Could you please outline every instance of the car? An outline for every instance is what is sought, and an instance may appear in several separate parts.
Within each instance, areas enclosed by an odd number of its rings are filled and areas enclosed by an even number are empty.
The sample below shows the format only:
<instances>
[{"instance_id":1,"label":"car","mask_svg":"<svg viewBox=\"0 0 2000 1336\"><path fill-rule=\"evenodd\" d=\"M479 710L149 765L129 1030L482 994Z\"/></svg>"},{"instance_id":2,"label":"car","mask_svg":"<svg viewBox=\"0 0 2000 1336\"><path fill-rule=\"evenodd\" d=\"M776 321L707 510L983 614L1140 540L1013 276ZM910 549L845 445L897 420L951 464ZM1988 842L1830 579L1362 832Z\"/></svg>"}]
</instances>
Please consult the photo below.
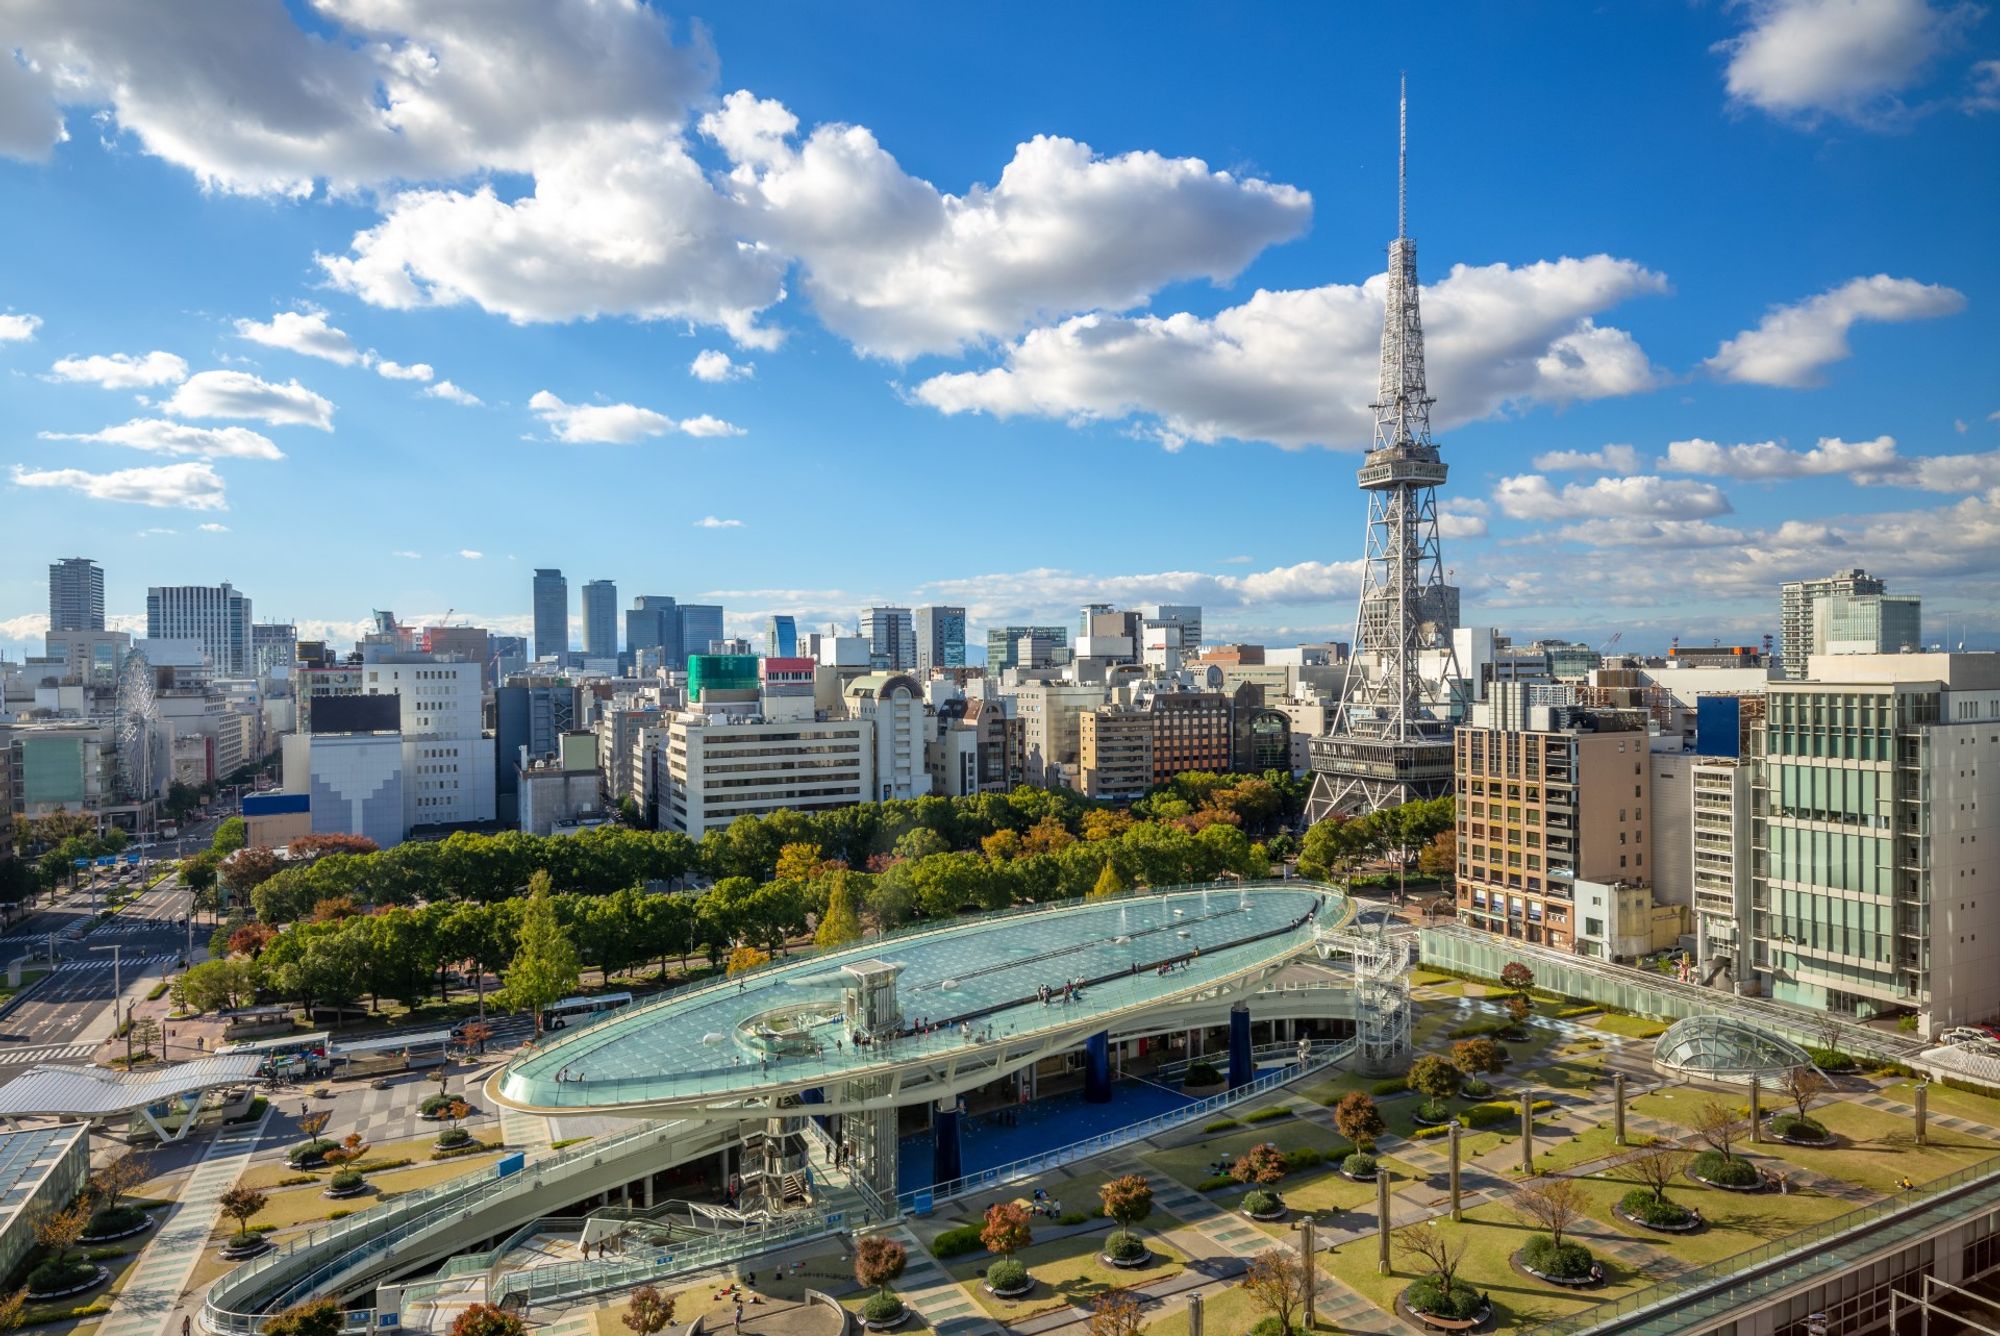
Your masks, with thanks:
<instances>
[{"instance_id":1,"label":"car","mask_svg":"<svg viewBox=\"0 0 2000 1336\"><path fill-rule=\"evenodd\" d=\"M1989 1038L2000 1039L2000 1022L1991 1021L1980 1023L1976 1028L1984 1032Z\"/></svg>"}]
</instances>

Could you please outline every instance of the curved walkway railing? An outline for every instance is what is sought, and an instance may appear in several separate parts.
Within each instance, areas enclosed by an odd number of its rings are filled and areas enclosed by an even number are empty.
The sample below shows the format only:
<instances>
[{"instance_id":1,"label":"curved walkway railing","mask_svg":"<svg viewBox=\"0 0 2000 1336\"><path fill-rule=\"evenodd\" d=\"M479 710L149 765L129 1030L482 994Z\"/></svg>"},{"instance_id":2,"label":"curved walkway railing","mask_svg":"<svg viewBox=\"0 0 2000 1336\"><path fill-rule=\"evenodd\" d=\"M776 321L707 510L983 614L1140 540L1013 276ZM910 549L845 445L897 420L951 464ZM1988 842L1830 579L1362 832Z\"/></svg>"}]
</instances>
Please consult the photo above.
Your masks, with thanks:
<instances>
[{"instance_id":1,"label":"curved walkway railing","mask_svg":"<svg viewBox=\"0 0 2000 1336\"><path fill-rule=\"evenodd\" d=\"M1048 1151L940 1184L899 1194L897 1206L908 1212L926 1201L931 1205L982 1190L1030 1178L1246 1102L1286 1084L1334 1065L1354 1053L1357 1041L1349 1040L1314 1047L1310 1062L1274 1070L1238 1088Z\"/></svg>"}]
</instances>

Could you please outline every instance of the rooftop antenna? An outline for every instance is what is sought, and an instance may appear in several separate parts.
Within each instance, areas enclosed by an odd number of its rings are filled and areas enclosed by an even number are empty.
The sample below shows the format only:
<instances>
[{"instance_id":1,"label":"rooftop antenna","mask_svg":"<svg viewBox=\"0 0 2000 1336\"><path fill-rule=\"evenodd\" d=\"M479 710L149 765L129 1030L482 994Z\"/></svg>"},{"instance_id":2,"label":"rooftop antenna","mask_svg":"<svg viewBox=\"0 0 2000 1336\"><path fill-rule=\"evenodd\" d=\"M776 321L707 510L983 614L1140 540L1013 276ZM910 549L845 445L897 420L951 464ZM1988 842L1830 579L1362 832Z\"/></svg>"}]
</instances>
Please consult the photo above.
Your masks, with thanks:
<instances>
[{"instance_id":1,"label":"rooftop antenna","mask_svg":"<svg viewBox=\"0 0 2000 1336\"><path fill-rule=\"evenodd\" d=\"M1405 72L1399 76L1399 159L1398 202L1398 238L1407 238L1407 77Z\"/></svg>"}]
</instances>

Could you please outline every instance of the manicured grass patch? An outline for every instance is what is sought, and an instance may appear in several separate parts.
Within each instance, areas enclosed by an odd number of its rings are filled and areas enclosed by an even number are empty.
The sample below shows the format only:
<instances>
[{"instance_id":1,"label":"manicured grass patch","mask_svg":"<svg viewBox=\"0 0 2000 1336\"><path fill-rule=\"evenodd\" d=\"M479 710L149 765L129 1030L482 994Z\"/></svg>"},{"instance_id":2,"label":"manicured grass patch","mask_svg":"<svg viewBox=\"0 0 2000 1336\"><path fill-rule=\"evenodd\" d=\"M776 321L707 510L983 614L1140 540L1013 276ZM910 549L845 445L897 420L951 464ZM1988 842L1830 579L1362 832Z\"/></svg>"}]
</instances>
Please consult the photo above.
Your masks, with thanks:
<instances>
[{"instance_id":1,"label":"manicured grass patch","mask_svg":"<svg viewBox=\"0 0 2000 1336\"><path fill-rule=\"evenodd\" d=\"M1201 1190L1218 1158L1233 1160L1257 1144L1269 1141L1286 1153L1309 1148L1325 1154L1345 1155L1351 1148L1337 1133L1307 1121L1296 1119L1225 1135L1205 1138L1193 1143L1145 1155L1143 1159L1151 1167L1196 1191Z\"/></svg>"},{"instance_id":2,"label":"manicured grass patch","mask_svg":"<svg viewBox=\"0 0 2000 1336\"><path fill-rule=\"evenodd\" d=\"M2000 1099L1972 1091L1955 1089L1933 1081L1926 1096L1930 1113L1957 1116L1989 1127L2000 1128ZM1886 1097L1908 1104L1914 1113L1914 1081L1902 1080L1885 1087L1880 1092Z\"/></svg>"},{"instance_id":3,"label":"manicured grass patch","mask_svg":"<svg viewBox=\"0 0 2000 1336\"><path fill-rule=\"evenodd\" d=\"M1832 1148L1793 1146L1768 1139L1754 1148L1756 1152L1801 1168L1828 1174L1887 1195L1896 1192L1903 1177L1921 1185L1971 1164L2000 1155L2000 1144L1934 1126L1929 1130L1928 1145L1916 1146L1912 1119L1850 1103L1834 1103L1814 1108L1812 1117L1842 1139Z\"/></svg>"},{"instance_id":4,"label":"manicured grass patch","mask_svg":"<svg viewBox=\"0 0 2000 1336\"><path fill-rule=\"evenodd\" d=\"M1000 1259L982 1252L948 1264L947 1270L988 1314L1005 1323L1073 1304L1087 1309L1094 1298L1108 1290L1153 1282L1178 1274L1186 1266L1185 1256L1159 1241L1158 1235L1140 1231L1155 1260L1147 1267L1128 1270L1109 1266L1099 1259L1105 1245L1105 1235L1096 1231L1033 1246L1016 1255L1037 1282L1033 1290L1021 1299L1004 1300L987 1293L981 1283L980 1274Z\"/></svg>"},{"instance_id":5,"label":"manicured grass patch","mask_svg":"<svg viewBox=\"0 0 2000 1336\"><path fill-rule=\"evenodd\" d=\"M1205 1298L1203 1311L1204 1331L1210 1333L1250 1332L1265 1314L1248 1293L1238 1287L1232 1287ZM1145 1336L1188 1336L1189 1326L1185 1302L1174 1298L1166 1315L1145 1322ZM1333 1333L1340 1330L1330 1319L1322 1318L1310 1330L1315 1333ZM1307 1328L1295 1324L1295 1330L1304 1332Z\"/></svg>"},{"instance_id":6,"label":"manicured grass patch","mask_svg":"<svg viewBox=\"0 0 2000 1336\"><path fill-rule=\"evenodd\" d=\"M1655 1038L1668 1028L1668 1023L1635 1016L1607 1014L1590 1023L1592 1028L1608 1033L1633 1038Z\"/></svg>"},{"instance_id":7,"label":"manicured grass patch","mask_svg":"<svg viewBox=\"0 0 2000 1336\"><path fill-rule=\"evenodd\" d=\"M1705 1228L1689 1234L1665 1234L1616 1219L1612 1206L1641 1185L1631 1169L1622 1167L1598 1175L1574 1179L1590 1200L1589 1214L1617 1235L1636 1239L1689 1265L1703 1265L1724 1260L1853 1209L1853 1204L1799 1188L1787 1193L1736 1193L1681 1180L1668 1189L1669 1201L1701 1212ZM1601 1259L1605 1251L1591 1243Z\"/></svg>"},{"instance_id":8,"label":"manicured grass patch","mask_svg":"<svg viewBox=\"0 0 2000 1336\"><path fill-rule=\"evenodd\" d=\"M1613 1127L1607 1125L1590 1127L1581 1133L1537 1152L1535 1159L1536 1168L1543 1173L1566 1172L1581 1165L1627 1153L1651 1141L1646 1135L1628 1129L1628 1144L1622 1147L1615 1144Z\"/></svg>"},{"instance_id":9,"label":"manicured grass patch","mask_svg":"<svg viewBox=\"0 0 2000 1336\"><path fill-rule=\"evenodd\" d=\"M1242 1122L1246 1124L1261 1124L1294 1116L1294 1110L1285 1105L1271 1105L1243 1115Z\"/></svg>"}]
</instances>

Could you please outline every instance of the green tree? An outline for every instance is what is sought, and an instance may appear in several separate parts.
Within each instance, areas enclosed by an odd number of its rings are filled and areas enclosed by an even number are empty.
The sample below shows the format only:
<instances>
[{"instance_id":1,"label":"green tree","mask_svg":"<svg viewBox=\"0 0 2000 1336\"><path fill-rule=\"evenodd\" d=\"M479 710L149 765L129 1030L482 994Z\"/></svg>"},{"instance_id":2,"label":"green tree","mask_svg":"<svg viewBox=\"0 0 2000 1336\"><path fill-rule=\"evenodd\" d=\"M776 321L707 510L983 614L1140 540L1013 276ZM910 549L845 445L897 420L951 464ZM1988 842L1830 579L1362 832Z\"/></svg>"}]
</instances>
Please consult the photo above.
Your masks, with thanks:
<instances>
[{"instance_id":1,"label":"green tree","mask_svg":"<svg viewBox=\"0 0 2000 1336\"><path fill-rule=\"evenodd\" d=\"M275 1314L265 1320L262 1329L264 1336L339 1336L344 1327L345 1315L340 1305L333 1298L321 1298L306 1301Z\"/></svg>"},{"instance_id":2,"label":"green tree","mask_svg":"<svg viewBox=\"0 0 2000 1336\"><path fill-rule=\"evenodd\" d=\"M530 1011L538 1038L543 1032L543 1009L574 991L581 973L576 948L567 931L558 923L547 872L537 872L529 880L529 894L522 914L517 949L504 975L502 994L509 1009Z\"/></svg>"},{"instance_id":3,"label":"green tree","mask_svg":"<svg viewBox=\"0 0 2000 1336\"><path fill-rule=\"evenodd\" d=\"M1113 862L1107 859L1104 863L1089 895L1090 899L1106 899L1120 894L1128 889L1126 882L1119 874Z\"/></svg>"},{"instance_id":4,"label":"green tree","mask_svg":"<svg viewBox=\"0 0 2000 1336\"><path fill-rule=\"evenodd\" d=\"M233 816L220 823L213 837L211 848L219 854L225 855L244 848L247 843L247 829L242 817Z\"/></svg>"},{"instance_id":5,"label":"green tree","mask_svg":"<svg viewBox=\"0 0 2000 1336\"><path fill-rule=\"evenodd\" d=\"M816 931L815 942L822 949L831 950L858 940L861 935L861 925L849 874L840 871L829 878L827 906Z\"/></svg>"}]
</instances>

